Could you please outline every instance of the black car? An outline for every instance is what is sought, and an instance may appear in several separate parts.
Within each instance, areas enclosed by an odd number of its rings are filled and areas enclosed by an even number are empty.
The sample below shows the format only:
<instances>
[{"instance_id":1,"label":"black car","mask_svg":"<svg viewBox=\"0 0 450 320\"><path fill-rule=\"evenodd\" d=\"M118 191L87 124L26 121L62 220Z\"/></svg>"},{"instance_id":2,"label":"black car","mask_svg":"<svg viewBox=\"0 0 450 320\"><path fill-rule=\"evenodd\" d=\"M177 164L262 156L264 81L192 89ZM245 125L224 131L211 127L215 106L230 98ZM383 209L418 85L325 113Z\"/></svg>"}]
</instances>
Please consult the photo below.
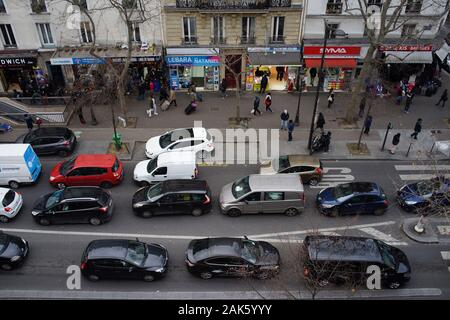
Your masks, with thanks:
<instances>
[{"instance_id":1,"label":"black car","mask_svg":"<svg viewBox=\"0 0 450 320\"><path fill-rule=\"evenodd\" d=\"M145 281L152 281L163 277L167 272L169 256L167 250L162 246L158 244L149 244L134 240L111 239L113 240L95 240L89 243L83 255L80 268L83 275L92 281L97 281L101 279L141 279Z\"/></svg>"},{"instance_id":2,"label":"black car","mask_svg":"<svg viewBox=\"0 0 450 320\"><path fill-rule=\"evenodd\" d=\"M438 212L443 210L444 212L450 205L450 180L442 177L435 177L429 180L421 181L405 185L397 191L397 202L406 212L420 212L420 211L429 213L434 211Z\"/></svg>"},{"instance_id":3,"label":"black car","mask_svg":"<svg viewBox=\"0 0 450 320\"><path fill-rule=\"evenodd\" d=\"M4 233L0 230L0 269L8 271L16 268L20 267L26 258L28 254L29 250L29 246L27 241L22 238Z\"/></svg>"},{"instance_id":4,"label":"black car","mask_svg":"<svg viewBox=\"0 0 450 320\"><path fill-rule=\"evenodd\" d=\"M398 288L410 280L411 272L411 268L408 260L406 256L401 250L376 239L359 237L341 236L314 235L306 237L303 243L303 247L301 251L304 271L304 276L308 279L321 286L331 283L351 285L362 285L366 283L368 276L372 273L368 273L368 267L377 266L381 272L381 285L394 289Z\"/></svg>"},{"instance_id":5,"label":"black car","mask_svg":"<svg viewBox=\"0 0 450 320\"><path fill-rule=\"evenodd\" d=\"M93 225L99 225L108 221L112 218L113 208L113 202L110 193L98 187L70 187L42 196L36 202L32 211L32 215L37 222L42 225L58 224L81 223L89 223Z\"/></svg>"},{"instance_id":6,"label":"black car","mask_svg":"<svg viewBox=\"0 0 450 320\"><path fill-rule=\"evenodd\" d=\"M16 143L23 143L30 144L38 155L45 155L56 154L62 157L65 157L73 152L76 146L77 142L76 136L74 134L70 129L63 127L47 127L45 128L40 128L33 130L26 134L19 137L16 141Z\"/></svg>"},{"instance_id":7,"label":"black car","mask_svg":"<svg viewBox=\"0 0 450 320\"><path fill-rule=\"evenodd\" d=\"M139 216L147 218L153 215L184 214L190 214L194 216L198 216L211 211L211 192L206 181L200 180L168 180L160 183L153 186L141 188L134 195L132 201L133 211Z\"/></svg>"},{"instance_id":8,"label":"black car","mask_svg":"<svg viewBox=\"0 0 450 320\"><path fill-rule=\"evenodd\" d=\"M280 261L280 256L278 250L274 246L267 242L250 240L246 237L242 238L224 238L209 238L193 240L190 242L186 254L186 264L189 272L198 275L203 279L209 279L215 276L238 277L246 277L251 276L260 279L266 279L274 276L279 273Z\"/></svg>"},{"instance_id":9,"label":"black car","mask_svg":"<svg viewBox=\"0 0 450 320\"><path fill-rule=\"evenodd\" d=\"M316 200L317 207L322 214L330 216L364 214L371 214L380 215L384 214L388 207L387 197L381 187L375 183L369 182L351 182L324 189L318 193Z\"/></svg>"}]
</instances>

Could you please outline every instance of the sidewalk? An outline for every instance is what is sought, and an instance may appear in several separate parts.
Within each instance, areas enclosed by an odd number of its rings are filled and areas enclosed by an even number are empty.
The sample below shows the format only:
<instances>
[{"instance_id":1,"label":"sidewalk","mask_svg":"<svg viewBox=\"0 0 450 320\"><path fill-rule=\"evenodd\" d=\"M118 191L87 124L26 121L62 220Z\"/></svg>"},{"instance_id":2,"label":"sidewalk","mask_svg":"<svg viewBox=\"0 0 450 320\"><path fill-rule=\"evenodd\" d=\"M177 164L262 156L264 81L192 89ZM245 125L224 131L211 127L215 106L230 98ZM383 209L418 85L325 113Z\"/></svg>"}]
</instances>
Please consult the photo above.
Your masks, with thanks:
<instances>
[{"instance_id":1,"label":"sidewalk","mask_svg":"<svg viewBox=\"0 0 450 320\"><path fill-rule=\"evenodd\" d=\"M414 230L414 226L418 223L419 217L415 218L408 218L404 220L401 228L406 235L411 239L417 242L429 244L450 244L450 218L427 218L424 224L425 228L425 233L419 234Z\"/></svg>"}]
</instances>

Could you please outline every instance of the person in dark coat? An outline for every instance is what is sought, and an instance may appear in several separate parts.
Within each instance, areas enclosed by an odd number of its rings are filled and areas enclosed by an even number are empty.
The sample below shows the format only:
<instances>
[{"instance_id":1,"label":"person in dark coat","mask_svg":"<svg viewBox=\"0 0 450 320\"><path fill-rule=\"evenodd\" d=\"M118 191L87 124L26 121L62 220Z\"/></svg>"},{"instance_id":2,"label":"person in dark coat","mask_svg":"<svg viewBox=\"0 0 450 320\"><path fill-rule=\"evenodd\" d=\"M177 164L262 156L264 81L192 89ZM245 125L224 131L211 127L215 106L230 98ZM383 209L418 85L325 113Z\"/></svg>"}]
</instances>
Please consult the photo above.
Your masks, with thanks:
<instances>
[{"instance_id":1,"label":"person in dark coat","mask_svg":"<svg viewBox=\"0 0 450 320\"><path fill-rule=\"evenodd\" d=\"M312 87L313 85L314 87L314 82L315 78L317 75L317 69L315 68L311 68L310 71L311 82L310 82Z\"/></svg>"},{"instance_id":2,"label":"person in dark coat","mask_svg":"<svg viewBox=\"0 0 450 320\"><path fill-rule=\"evenodd\" d=\"M328 101L328 108L331 108L331 106L334 102L335 98L334 91L333 89L330 89L329 94L327 99Z\"/></svg>"},{"instance_id":3,"label":"person in dark coat","mask_svg":"<svg viewBox=\"0 0 450 320\"><path fill-rule=\"evenodd\" d=\"M261 115L261 111L259 109L260 98L257 96L256 95L254 100L253 107L253 112L252 112L255 116L258 112L259 115Z\"/></svg>"},{"instance_id":4,"label":"person in dark coat","mask_svg":"<svg viewBox=\"0 0 450 320\"><path fill-rule=\"evenodd\" d=\"M413 96L411 92L409 90L408 93L406 95L406 99L404 112L407 113L409 113L409 110L412 103L412 100Z\"/></svg>"},{"instance_id":5,"label":"person in dark coat","mask_svg":"<svg viewBox=\"0 0 450 320\"><path fill-rule=\"evenodd\" d=\"M419 118L416 123L414 128L414 132L411 134L411 138L415 138L413 139L417 140L418 133L420 133L422 129L422 120L423 119Z\"/></svg>"},{"instance_id":6,"label":"person in dark coat","mask_svg":"<svg viewBox=\"0 0 450 320\"><path fill-rule=\"evenodd\" d=\"M389 150L391 154L395 154L396 149L400 141L400 137L401 135L400 133L396 133L398 134L394 135L392 142L392 144Z\"/></svg>"},{"instance_id":7,"label":"person in dark coat","mask_svg":"<svg viewBox=\"0 0 450 320\"><path fill-rule=\"evenodd\" d=\"M368 135L371 127L372 121L373 120L371 115L368 115L366 118L364 125L364 134Z\"/></svg>"},{"instance_id":8,"label":"person in dark coat","mask_svg":"<svg viewBox=\"0 0 450 320\"><path fill-rule=\"evenodd\" d=\"M227 86L227 82L225 78L223 78L221 83L220 86L220 90L222 94L222 98L225 99L226 95Z\"/></svg>"},{"instance_id":9,"label":"person in dark coat","mask_svg":"<svg viewBox=\"0 0 450 320\"><path fill-rule=\"evenodd\" d=\"M287 130L288 125L288 121L290 117L288 112L289 111L285 110L281 113L280 117L281 121L281 126L280 130Z\"/></svg>"},{"instance_id":10,"label":"person in dark coat","mask_svg":"<svg viewBox=\"0 0 450 320\"><path fill-rule=\"evenodd\" d=\"M169 95L165 86L162 86L160 90L160 94L159 101L161 101L168 100L169 96Z\"/></svg>"},{"instance_id":11,"label":"person in dark coat","mask_svg":"<svg viewBox=\"0 0 450 320\"><path fill-rule=\"evenodd\" d=\"M364 112L366 104L366 98L367 97L363 96L360 102L359 109L359 116L361 119L364 115Z\"/></svg>"},{"instance_id":12,"label":"person in dark coat","mask_svg":"<svg viewBox=\"0 0 450 320\"><path fill-rule=\"evenodd\" d=\"M294 122L292 121L294 120L289 120L288 125L288 141L292 141L293 136L292 136L295 126Z\"/></svg>"},{"instance_id":13,"label":"person in dark coat","mask_svg":"<svg viewBox=\"0 0 450 320\"><path fill-rule=\"evenodd\" d=\"M319 112L319 113L316 125L316 129L321 129L322 133L324 130L324 124L326 123L325 120L323 113Z\"/></svg>"},{"instance_id":14,"label":"person in dark coat","mask_svg":"<svg viewBox=\"0 0 450 320\"><path fill-rule=\"evenodd\" d=\"M446 102L448 99L448 91L449 90L445 89L436 105L437 107L442 101L442 108L444 107Z\"/></svg>"},{"instance_id":15,"label":"person in dark coat","mask_svg":"<svg viewBox=\"0 0 450 320\"><path fill-rule=\"evenodd\" d=\"M33 126L34 122L32 118L29 114L25 114L24 116L27 127L30 132L33 128Z\"/></svg>"},{"instance_id":16,"label":"person in dark coat","mask_svg":"<svg viewBox=\"0 0 450 320\"><path fill-rule=\"evenodd\" d=\"M277 75L277 80L282 81L283 81L284 75L285 70L283 66L278 66L276 67Z\"/></svg>"},{"instance_id":17,"label":"person in dark coat","mask_svg":"<svg viewBox=\"0 0 450 320\"><path fill-rule=\"evenodd\" d=\"M260 93L265 93L268 83L268 79L267 74L264 74L263 78L262 76L261 84Z\"/></svg>"}]
</instances>

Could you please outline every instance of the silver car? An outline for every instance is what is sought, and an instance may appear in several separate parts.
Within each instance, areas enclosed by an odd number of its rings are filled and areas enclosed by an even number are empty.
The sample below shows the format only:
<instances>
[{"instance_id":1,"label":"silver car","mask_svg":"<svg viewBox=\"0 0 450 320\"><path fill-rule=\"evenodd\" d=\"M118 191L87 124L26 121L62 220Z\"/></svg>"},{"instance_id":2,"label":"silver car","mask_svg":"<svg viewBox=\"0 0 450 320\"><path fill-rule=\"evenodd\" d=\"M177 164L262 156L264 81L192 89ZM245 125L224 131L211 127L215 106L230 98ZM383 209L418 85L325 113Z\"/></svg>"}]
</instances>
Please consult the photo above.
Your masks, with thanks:
<instances>
[{"instance_id":1,"label":"silver car","mask_svg":"<svg viewBox=\"0 0 450 320\"><path fill-rule=\"evenodd\" d=\"M266 175L254 174L237 180L223 187L220 196L219 203L222 213L234 217L244 214L275 213L283 213L288 216L294 216L304 209L305 200L304 188L299 175Z\"/></svg>"}]
</instances>

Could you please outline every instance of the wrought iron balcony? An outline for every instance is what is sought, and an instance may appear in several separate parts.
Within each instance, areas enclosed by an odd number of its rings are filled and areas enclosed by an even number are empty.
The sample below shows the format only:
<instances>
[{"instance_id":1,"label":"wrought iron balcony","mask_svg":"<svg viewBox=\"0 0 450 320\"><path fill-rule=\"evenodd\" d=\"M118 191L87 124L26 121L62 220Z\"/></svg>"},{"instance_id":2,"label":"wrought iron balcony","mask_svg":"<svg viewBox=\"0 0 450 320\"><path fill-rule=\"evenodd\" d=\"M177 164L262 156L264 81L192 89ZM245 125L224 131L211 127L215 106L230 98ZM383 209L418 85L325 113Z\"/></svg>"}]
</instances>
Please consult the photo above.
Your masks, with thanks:
<instances>
[{"instance_id":1,"label":"wrought iron balcony","mask_svg":"<svg viewBox=\"0 0 450 320\"><path fill-rule=\"evenodd\" d=\"M241 36L241 44L255 44L256 42L256 37L254 36Z\"/></svg>"},{"instance_id":2,"label":"wrought iron balcony","mask_svg":"<svg viewBox=\"0 0 450 320\"><path fill-rule=\"evenodd\" d=\"M187 8L210 9L266 9L272 7L291 7L291 0L176 0L176 8Z\"/></svg>"},{"instance_id":3,"label":"wrought iron balcony","mask_svg":"<svg viewBox=\"0 0 450 320\"><path fill-rule=\"evenodd\" d=\"M326 13L329 14L341 14L342 12L342 7L343 7L342 3L329 3L327 4Z\"/></svg>"},{"instance_id":4,"label":"wrought iron balcony","mask_svg":"<svg viewBox=\"0 0 450 320\"><path fill-rule=\"evenodd\" d=\"M197 43L197 37L195 36L191 36L189 37L183 37L182 39L182 43L185 45L196 45Z\"/></svg>"}]
</instances>

